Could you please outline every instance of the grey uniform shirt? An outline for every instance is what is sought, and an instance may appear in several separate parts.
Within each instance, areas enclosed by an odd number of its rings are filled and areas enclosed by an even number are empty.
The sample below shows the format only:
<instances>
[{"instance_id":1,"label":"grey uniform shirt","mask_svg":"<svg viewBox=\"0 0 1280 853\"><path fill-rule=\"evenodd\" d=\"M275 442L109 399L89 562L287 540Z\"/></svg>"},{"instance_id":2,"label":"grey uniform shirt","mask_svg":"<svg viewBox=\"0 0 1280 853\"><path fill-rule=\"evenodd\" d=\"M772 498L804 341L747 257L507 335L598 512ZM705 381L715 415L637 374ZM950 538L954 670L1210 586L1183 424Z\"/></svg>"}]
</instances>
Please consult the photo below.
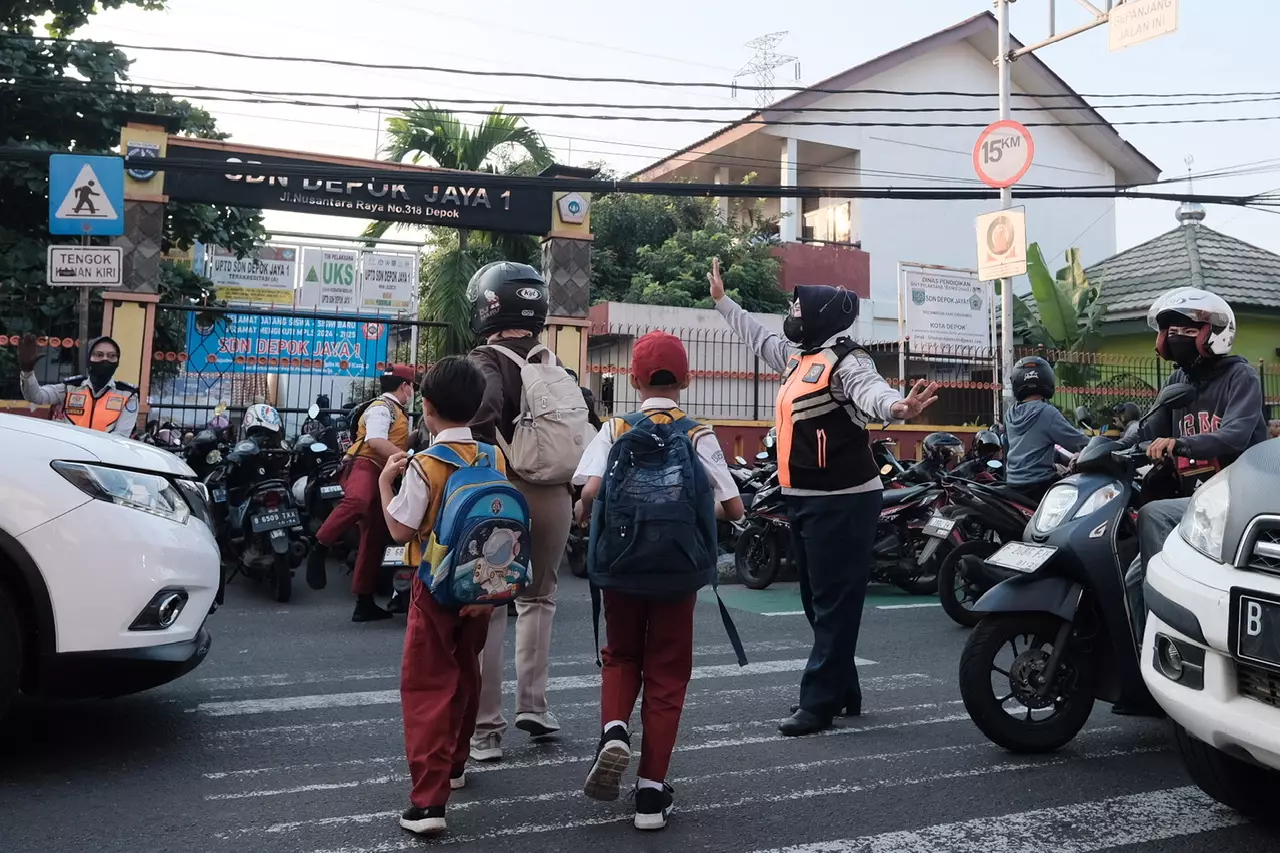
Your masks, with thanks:
<instances>
[{"instance_id":1,"label":"grey uniform shirt","mask_svg":"<svg viewBox=\"0 0 1280 853\"><path fill-rule=\"evenodd\" d=\"M834 399L839 403L849 403L858 411L859 419L858 425L864 427L870 422L895 423L891 407L904 398L879 374L872 359L863 353L856 352L848 355L836 366L831 387ZM799 348L764 327L727 296L716 303L716 308L737 336L747 344L765 364L780 374L784 372L791 356L800 352ZM834 492L786 488L783 493L800 496L870 492L882 489L882 480L878 476L862 484ZM843 334L832 337L824 346L833 345Z\"/></svg>"},{"instance_id":2,"label":"grey uniform shirt","mask_svg":"<svg viewBox=\"0 0 1280 853\"><path fill-rule=\"evenodd\" d=\"M95 398L99 398L108 390L113 390L130 395L120 416L104 433L129 439L137 423L138 402L138 391L132 386L112 380L98 393L94 394L87 379L70 385L63 383L41 385L36 379L33 373L20 373L21 391L24 399L34 404L56 406L64 403L68 390L82 390Z\"/></svg>"}]
</instances>

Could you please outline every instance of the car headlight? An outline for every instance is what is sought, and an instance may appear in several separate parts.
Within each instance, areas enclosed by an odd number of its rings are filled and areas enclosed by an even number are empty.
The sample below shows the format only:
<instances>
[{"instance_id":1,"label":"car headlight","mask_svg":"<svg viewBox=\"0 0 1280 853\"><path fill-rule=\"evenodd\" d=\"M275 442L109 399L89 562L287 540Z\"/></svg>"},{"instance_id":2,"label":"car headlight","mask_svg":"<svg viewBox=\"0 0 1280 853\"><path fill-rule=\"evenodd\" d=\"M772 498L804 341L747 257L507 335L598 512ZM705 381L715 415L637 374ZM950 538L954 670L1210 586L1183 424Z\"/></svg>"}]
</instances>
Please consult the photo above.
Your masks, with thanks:
<instances>
[{"instance_id":1,"label":"car headlight","mask_svg":"<svg viewBox=\"0 0 1280 853\"><path fill-rule=\"evenodd\" d=\"M1088 496L1072 518L1077 519L1085 517L1100 509L1121 494L1122 488L1120 482L1112 482L1094 492Z\"/></svg>"},{"instance_id":2,"label":"car headlight","mask_svg":"<svg viewBox=\"0 0 1280 853\"><path fill-rule=\"evenodd\" d=\"M1230 506L1228 471L1223 471L1202 485L1193 495L1178 528L1180 534L1187 543L1204 555L1217 562L1222 562L1225 526Z\"/></svg>"},{"instance_id":3,"label":"car headlight","mask_svg":"<svg viewBox=\"0 0 1280 853\"><path fill-rule=\"evenodd\" d=\"M1063 483L1051 488L1045 496L1035 516L1034 523L1035 529L1041 533L1047 533L1057 527L1067 519L1068 514L1077 501L1078 491L1076 485Z\"/></svg>"},{"instance_id":4,"label":"car headlight","mask_svg":"<svg viewBox=\"0 0 1280 853\"><path fill-rule=\"evenodd\" d=\"M92 498L128 507L169 519L182 525L192 514L187 502L168 478L154 474L77 462L55 461L51 466L67 480Z\"/></svg>"}]
</instances>

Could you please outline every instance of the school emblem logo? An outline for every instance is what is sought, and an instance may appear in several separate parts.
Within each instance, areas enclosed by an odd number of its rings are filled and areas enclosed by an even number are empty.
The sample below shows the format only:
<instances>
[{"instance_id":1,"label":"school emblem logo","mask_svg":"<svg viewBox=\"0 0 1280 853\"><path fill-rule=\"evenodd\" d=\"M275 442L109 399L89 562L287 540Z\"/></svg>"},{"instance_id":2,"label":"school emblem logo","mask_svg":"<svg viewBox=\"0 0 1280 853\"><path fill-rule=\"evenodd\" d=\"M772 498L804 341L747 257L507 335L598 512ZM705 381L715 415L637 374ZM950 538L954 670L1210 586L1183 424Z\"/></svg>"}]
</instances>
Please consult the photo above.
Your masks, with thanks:
<instances>
[{"instance_id":1,"label":"school emblem logo","mask_svg":"<svg viewBox=\"0 0 1280 853\"><path fill-rule=\"evenodd\" d=\"M922 306L926 303L926 292L922 289L913 289L911 294L913 305Z\"/></svg>"},{"instance_id":2,"label":"school emblem logo","mask_svg":"<svg viewBox=\"0 0 1280 853\"><path fill-rule=\"evenodd\" d=\"M490 508L492 514L497 515L501 513L504 507L503 502L499 499L495 498L492 502Z\"/></svg>"},{"instance_id":3,"label":"school emblem logo","mask_svg":"<svg viewBox=\"0 0 1280 853\"><path fill-rule=\"evenodd\" d=\"M972 311L979 311L983 307L984 301L980 289L975 288L970 296L969 303Z\"/></svg>"},{"instance_id":4,"label":"school emblem logo","mask_svg":"<svg viewBox=\"0 0 1280 853\"><path fill-rule=\"evenodd\" d=\"M126 158L158 158L160 154L160 145L155 143L126 141ZM142 182L149 181L156 176L156 170L133 167L126 170L127 174L135 180Z\"/></svg>"}]
</instances>

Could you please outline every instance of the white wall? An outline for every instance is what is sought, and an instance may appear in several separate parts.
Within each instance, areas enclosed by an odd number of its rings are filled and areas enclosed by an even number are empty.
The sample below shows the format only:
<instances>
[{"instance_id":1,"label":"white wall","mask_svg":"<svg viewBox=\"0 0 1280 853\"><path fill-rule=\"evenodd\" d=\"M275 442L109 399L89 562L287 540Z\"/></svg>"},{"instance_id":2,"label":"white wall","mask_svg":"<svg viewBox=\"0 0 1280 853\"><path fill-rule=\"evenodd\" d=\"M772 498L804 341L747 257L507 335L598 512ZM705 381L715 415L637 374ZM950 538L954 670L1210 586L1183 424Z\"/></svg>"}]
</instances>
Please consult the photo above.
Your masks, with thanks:
<instances>
[{"instance_id":1,"label":"white wall","mask_svg":"<svg viewBox=\"0 0 1280 853\"><path fill-rule=\"evenodd\" d=\"M972 268L976 263L975 216L998 208L998 201L900 201L863 199L856 219L864 250L871 254L871 295L878 305L896 305L896 272L899 261ZM874 128L774 126L763 132L861 151L862 186L935 187L941 178L950 186L980 187L972 168L972 150L980 130L975 128ZM1014 201L1027 206L1028 242L1039 242L1052 268L1056 268L1062 252L1073 245L1081 248L1086 266L1116 253L1114 199ZM965 42L938 49L859 84L859 88L918 91L940 90L994 92L997 80L991 60ZM1034 164L1020 185L1069 186L1114 185L1114 169L1066 127L1031 128L1036 147ZM892 105L989 107L989 112L887 113L825 114L863 121L981 122L997 118L996 98L896 97L851 93L828 96L814 106L874 107ZM833 175L804 174L806 184L833 184ZM1025 122L1043 120L1043 113L1022 113ZM1019 293L1026 289L1025 277L1014 286ZM1028 99L1017 99L1018 105L1035 105ZM851 176L846 182L855 186L859 181Z\"/></svg>"}]
</instances>

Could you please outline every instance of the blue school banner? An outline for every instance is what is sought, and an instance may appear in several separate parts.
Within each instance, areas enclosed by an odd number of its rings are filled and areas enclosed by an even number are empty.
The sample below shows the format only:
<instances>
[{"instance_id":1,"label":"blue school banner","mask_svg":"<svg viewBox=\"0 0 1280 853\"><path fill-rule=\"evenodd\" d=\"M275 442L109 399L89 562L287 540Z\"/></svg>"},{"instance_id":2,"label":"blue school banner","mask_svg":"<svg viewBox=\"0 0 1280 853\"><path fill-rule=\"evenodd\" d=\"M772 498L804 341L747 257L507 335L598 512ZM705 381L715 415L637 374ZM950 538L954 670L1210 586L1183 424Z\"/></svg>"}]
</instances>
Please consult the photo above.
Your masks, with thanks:
<instances>
[{"instance_id":1,"label":"blue school banner","mask_svg":"<svg viewBox=\"0 0 1280 853\"><path fill-rule=\"evenodd\" d=\"M383 323L328 320L317 317L235 314L201 316L194 311L188 315L186 339L187 371L199 373L211 371L242 373L317 374L326 376L358 378L375 376L381 373L388 357L389 327Z\"/></svg>"}]
</instances>

